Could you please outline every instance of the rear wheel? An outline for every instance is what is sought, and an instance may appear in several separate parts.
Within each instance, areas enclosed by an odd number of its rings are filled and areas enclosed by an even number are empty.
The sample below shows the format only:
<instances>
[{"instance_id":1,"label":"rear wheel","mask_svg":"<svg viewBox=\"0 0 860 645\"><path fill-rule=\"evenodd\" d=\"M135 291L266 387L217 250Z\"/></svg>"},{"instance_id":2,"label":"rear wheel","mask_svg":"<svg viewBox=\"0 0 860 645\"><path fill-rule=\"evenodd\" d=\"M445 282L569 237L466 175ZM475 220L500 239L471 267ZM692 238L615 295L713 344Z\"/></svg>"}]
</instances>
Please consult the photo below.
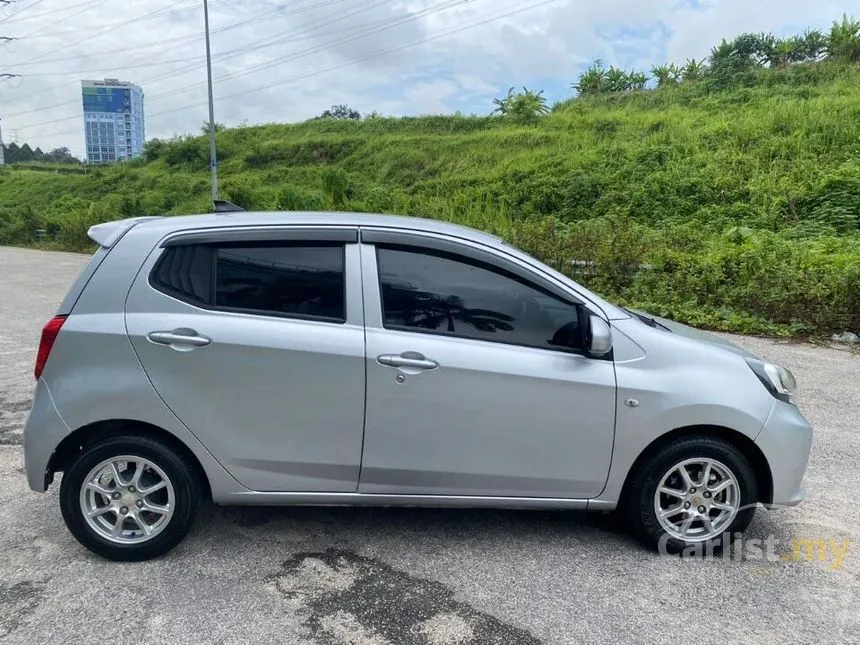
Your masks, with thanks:
<instances>
[{"instance_id":1,"label":"rear wheel","mask_svg":"<svg viewBox=\"0 0 860 645\"><path fill-rule=\"evenodd\" d=\"M731 541L735 533L744 531L752 519L757 501L756 478L749 461L734 445L721 439L708 436L693 436L680 439L657 450L645 460L631 478L627 503L627 516L636 535L648 546L670 553L712 554Z\"/></svg>"},{"instance_id":2,"label":"rear wheel","mask_svg":"<svg viewBox=\"0 0 860 645\"><path fill-rule=\"evenodd\" d=\"M87 447L66 471L61 482L60 501L63 517L70 531L85 547L102 556L114 560L130 561L145 560L166 553L182 540L190 528L200 501L200 483L196 478L196 471L185 459L160 441L138 436L116 436Z\"/></svg>"}]
</instances>

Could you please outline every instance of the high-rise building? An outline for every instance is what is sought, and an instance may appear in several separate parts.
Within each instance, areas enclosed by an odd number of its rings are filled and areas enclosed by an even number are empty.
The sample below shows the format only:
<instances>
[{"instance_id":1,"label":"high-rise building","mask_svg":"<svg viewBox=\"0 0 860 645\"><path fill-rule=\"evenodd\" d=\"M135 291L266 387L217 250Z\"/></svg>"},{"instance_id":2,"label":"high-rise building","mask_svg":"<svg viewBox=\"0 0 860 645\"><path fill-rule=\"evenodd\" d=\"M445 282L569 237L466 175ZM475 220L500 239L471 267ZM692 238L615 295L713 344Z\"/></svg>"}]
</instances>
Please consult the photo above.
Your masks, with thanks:
<instances>
[{"instance_id":1,"label":"high-rise building","mask_svg":"<svg viewBox=\"0 0 860 645\"><path fill-rule=\"evenodd\" d=\"M86 80L81 81L85 131L85 145L87 162L97 164L132 159L142 154L145 138L144 113L144 97L142 89L135 84L114 79Z\"/></svg>"}]
</instances>

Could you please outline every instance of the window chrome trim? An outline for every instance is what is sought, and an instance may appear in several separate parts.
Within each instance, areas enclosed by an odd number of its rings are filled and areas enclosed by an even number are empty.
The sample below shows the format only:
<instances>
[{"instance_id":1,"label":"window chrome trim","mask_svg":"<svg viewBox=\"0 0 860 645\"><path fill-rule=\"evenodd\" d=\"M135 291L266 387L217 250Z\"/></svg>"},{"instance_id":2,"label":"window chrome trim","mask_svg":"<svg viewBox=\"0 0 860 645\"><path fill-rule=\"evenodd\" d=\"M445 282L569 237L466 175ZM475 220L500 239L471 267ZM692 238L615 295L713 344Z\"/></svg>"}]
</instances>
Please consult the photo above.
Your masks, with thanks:
<instances>
[{"instance_id":1,"label":"window chrome trim","mask_svg":"<svg viewBox=\"0 0 860 645\"><path fill-rule=\"evenodd\" d=\"M281 241L290 242L300 241L315 242L338 242L346 244L353 244L358 243L358 227L315 227L265 226L256 228L237 228L231 227L184 232L180 231L164 240L160 245L163 248L180 245L199 244L213 244L259 242L277 242Z\"/></svg>"}]
</instances>

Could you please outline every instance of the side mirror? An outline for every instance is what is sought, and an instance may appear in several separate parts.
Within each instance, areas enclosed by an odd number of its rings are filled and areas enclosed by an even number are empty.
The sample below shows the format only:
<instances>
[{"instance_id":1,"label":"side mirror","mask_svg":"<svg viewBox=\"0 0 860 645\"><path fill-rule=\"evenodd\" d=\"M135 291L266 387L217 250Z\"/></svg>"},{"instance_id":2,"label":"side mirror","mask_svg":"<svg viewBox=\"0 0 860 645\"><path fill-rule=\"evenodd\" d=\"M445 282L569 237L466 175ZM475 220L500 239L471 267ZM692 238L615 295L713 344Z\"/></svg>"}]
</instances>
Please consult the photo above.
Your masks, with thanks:
<instances>
[{"instance_id":1,"label":"side mirror","mask_svg":"<svg viewBox=\"0 0 860 645\"><path fill-rule=\"evenodd\" d=\"M588 345L586 349L587 356L598 358L607 355L612 349L612 335L610 326L604 319L592 314L589 318L589 324Z\"/></svg>"}]
</instances>

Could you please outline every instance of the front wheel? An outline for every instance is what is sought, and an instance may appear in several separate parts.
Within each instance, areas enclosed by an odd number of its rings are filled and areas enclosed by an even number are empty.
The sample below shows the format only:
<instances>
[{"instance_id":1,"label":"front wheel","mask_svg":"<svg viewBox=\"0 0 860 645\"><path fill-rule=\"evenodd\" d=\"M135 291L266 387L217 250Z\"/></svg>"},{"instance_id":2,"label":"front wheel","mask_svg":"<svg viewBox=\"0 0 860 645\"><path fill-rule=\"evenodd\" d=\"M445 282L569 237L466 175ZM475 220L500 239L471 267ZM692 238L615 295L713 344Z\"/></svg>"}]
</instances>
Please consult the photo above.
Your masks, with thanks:
<instances>
[{"instance_id":1,"label":"front wheel","mask_svg":"<svg viewBox=\"0 0 860 645\"><path fill-rule=\"evenodd\" d=\"M719 438L707 436L684 437L662 447L647 458L633 475L628 487L627 516L634 532L645 544L662 552L699 554L717 551L748 526L754 514L758 495L755 474L747 458L732 444Z\"/></svg>"},{"instance_id":2,"label":"front wheel","mask_svg":"<svg viewBox=\"0 0 860 645\"><path fill-rule=\"evenodd\" d=\"M200 486L193 467L181 456L160 441L138 436L116 436L86 447L64 474L60 489L61 510L68 529L86 547L97 554L112 560L135 561L150 559L167 552L182 540L190 528L200 501Z\"/></svg>"}]
</instances>

